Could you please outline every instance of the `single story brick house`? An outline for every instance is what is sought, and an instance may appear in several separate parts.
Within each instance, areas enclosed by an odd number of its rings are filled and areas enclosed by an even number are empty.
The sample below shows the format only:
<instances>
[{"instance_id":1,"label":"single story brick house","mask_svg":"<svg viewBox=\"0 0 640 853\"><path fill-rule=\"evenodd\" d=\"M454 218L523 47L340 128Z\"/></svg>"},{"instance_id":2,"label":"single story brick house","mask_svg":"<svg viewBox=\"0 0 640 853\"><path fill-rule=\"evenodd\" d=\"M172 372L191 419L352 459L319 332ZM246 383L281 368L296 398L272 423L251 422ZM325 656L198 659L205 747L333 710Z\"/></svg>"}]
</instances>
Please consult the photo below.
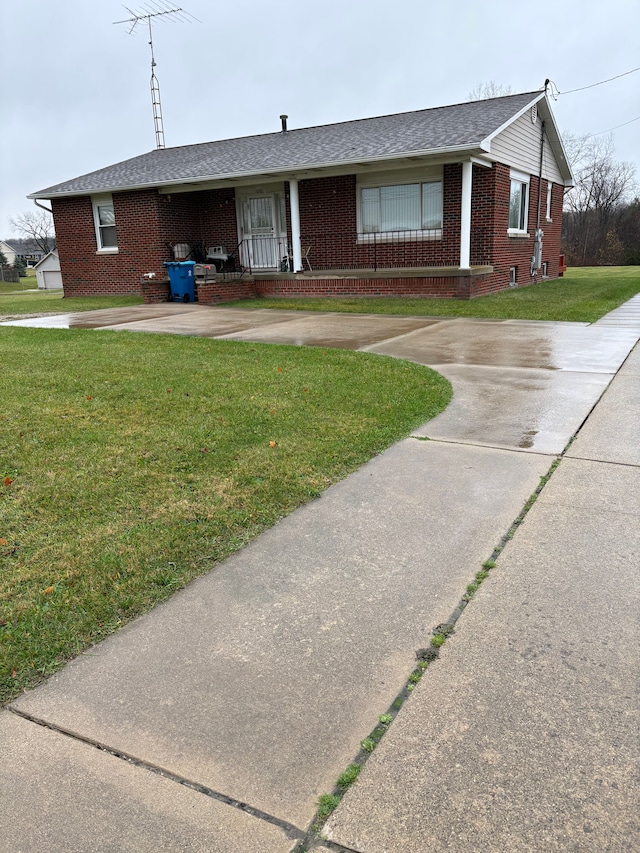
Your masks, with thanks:
<instances>
[{"instance_id":1,"label":"single story brick house","mask_svg":"<svg viewBox=\"0 0 640 853\"><path fill-rule=\"evenodd\" d=\"M153 273L155 282L165 278L164 262L184 254L205 263L208 256L221 272L197 291L202 302L258 295L380 295L470 297L558 276L563 195L573 178L545 92L533 92L322 126L288 130L285 115L279 132L156 150L31 194L29 198L51 200L65 296L139 292L143 275Z\"/></svg>"}]
</instances>

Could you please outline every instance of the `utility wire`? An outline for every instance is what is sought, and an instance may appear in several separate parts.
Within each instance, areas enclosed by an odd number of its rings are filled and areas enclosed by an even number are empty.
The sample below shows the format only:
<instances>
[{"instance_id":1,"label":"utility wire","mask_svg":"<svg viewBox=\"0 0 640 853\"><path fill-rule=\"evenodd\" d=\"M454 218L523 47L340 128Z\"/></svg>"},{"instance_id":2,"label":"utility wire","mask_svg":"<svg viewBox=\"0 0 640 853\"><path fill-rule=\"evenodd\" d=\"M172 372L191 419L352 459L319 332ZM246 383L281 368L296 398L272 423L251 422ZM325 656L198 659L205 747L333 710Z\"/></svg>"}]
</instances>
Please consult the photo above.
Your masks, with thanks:
<instances>
[{"instance_id":1,"label":"utility wire","mask_svg":"<svg viewBox=\"0 0 640 853\"><path fill-rule=\"evenodd\" d=\"M631 70L599 82L585 86L562 92L557 89L557 95L564 95L592 88L612 81L631 74L636 72L640 70L640 66Z\"/></svg>"},{"instance_id":2,"label":"utility wire","mask_svg":"<svg viewBox=\"0 0 640 853\"><path fill-rule=\"evenodd\" d=\"M640 120L640 116L633 119L603 131L598 132L590 135L592 136L596 136L611 132L612 131L637 121Z\"/></svg>"}]
</instances>

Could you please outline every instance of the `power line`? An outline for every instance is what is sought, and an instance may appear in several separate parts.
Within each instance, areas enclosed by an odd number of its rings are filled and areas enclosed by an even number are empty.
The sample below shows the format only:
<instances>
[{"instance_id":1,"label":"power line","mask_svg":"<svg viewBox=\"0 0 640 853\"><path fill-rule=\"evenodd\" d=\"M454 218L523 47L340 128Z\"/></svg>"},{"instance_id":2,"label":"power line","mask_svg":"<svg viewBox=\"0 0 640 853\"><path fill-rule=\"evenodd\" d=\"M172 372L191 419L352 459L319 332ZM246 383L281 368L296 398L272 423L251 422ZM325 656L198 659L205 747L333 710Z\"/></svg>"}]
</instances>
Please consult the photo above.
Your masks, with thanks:
<instances>
[{"instance_id":1,"label":"power line","mask_svg":"<svg viewBox=\"0 0 640 853\"><path fill-rule=\"evenodd\" d=\"M628 121L613 127L606 130L595 133L589 136L595 136L602 135L606 133L612 132L612 131L630 124L639 120L640 120L640 115Z\"/></svg>"},{"instance_id":2,"label":"power line","mask_svg":"<svg viewBox=\"0 0 640 853\"><path fill-rule=\"evenodd\" d=\"M640 71L640 66L633 69L602 81L585 86L562 92L557 89L557 95L565 95L592 88L612 81L631 74Z\"/></svg>"}]
</instances>

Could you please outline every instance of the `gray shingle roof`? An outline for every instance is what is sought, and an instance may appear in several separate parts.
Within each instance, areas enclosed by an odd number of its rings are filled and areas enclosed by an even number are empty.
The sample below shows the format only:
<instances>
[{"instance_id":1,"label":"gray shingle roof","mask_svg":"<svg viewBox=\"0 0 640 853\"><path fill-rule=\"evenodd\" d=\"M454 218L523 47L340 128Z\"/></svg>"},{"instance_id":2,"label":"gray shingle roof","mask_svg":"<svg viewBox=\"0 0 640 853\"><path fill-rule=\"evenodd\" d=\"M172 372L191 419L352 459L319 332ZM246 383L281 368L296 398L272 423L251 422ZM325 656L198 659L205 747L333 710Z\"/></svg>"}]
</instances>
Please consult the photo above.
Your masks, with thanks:
<instances>
[{"instance_id":1,"label":"gray shingle roof","mask_svg":"<svg viewBox=\"0 0 640 853\"><path fill-rule=\"evenodd\" d=\"M468 103L293 130L156 150L33 193L30 198L50 198L54 196L84 194L207 180L246 177L256 174L284 172L330 165L341 165L428 152L478 148L483 141L541 95L539 91Z\"/></svg>"}]
</instances>

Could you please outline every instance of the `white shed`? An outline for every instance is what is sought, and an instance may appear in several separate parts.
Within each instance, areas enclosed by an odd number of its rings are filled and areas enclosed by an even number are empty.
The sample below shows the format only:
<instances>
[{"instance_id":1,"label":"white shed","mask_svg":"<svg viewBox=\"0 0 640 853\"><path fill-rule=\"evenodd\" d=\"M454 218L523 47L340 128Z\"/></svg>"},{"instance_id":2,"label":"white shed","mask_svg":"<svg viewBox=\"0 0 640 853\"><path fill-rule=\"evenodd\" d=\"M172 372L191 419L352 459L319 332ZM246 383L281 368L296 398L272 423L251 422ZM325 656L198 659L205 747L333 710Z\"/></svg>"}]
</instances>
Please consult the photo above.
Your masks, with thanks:
<instances>
[{"instance_id":1,"label":"white shed","mask_svg":"<svg viewBox=\"0 0 640 853\"><path fill-rule=\"evenodd\" d=\"M59 259L57 251L53 250L35 265L38 288L43 290L62 289L63 286Z\"/></svg>"}]
</instances>

